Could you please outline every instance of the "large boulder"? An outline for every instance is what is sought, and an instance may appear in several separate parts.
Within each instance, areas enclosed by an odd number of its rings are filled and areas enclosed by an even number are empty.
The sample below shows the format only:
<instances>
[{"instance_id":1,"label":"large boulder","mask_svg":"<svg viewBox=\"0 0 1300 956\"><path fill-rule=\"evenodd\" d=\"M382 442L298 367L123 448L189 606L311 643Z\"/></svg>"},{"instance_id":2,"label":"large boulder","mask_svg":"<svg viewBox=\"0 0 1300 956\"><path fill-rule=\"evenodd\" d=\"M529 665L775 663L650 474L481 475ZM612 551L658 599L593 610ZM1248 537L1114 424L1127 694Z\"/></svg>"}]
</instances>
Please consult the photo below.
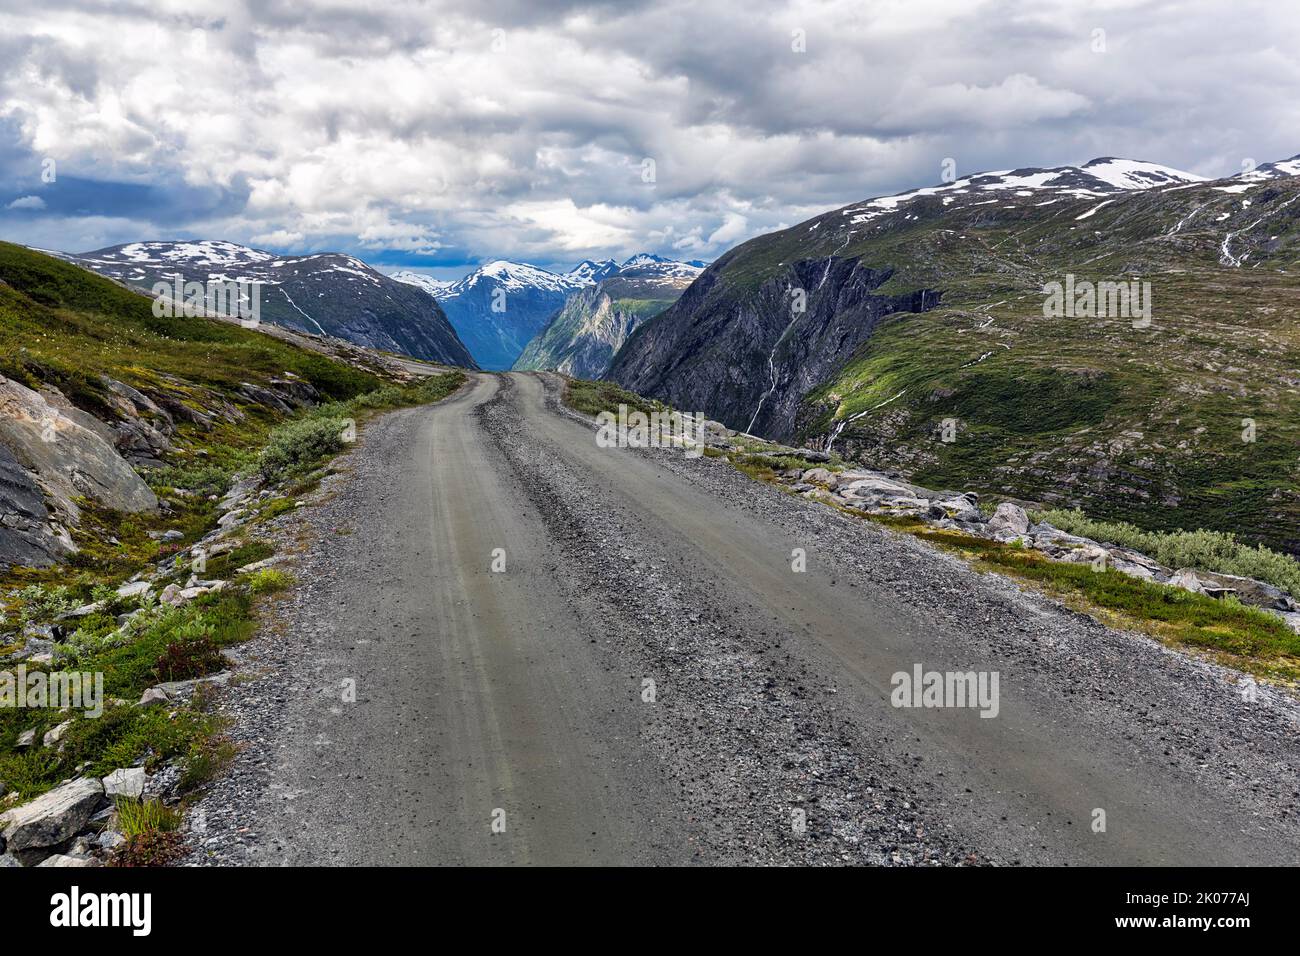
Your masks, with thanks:
<instances>
[{"instance_id":1,"label":"large boulder","mask_svg":"<svg viewBox=\"0 0 1300 956\"><path fill-rule=\"evenodd\" d=\"M1009 502L1003 502L997 508L994 514L989 520L987 526L989 532L995 534L1001 532L1005 534L1018 535L1025 534L1029 530L1030 522L1027 514L1021 507Z\"/></svg>"},{"instance_id":2,"label":"large boulder","mask_svg":"<svg viewBox=\"0 0 1300 956\"><path fill-rule=\"evenodd\" d=\"M80 513L72 499L82 496L119 511L132 512L151 511L157 507L157 498L140 477L110 444L93 431L72 420L38 393L14 381L0 377L0 442L25 469L34 474L36 481L55 503L56 508L74 522Z\"/></svg>"},{"instance_id":3,"label":"large boulder","mask_svg":"<svg viewBox=\"0 0 1300 956\"><path fill-rule=\"evenodd\" d=\"M0 814L0 825L11 853L61 844L81 831L105 799L103 785L96 778L80 778L55 789L24 805Z\"/></svg>"},{"instance_id":4,"label":"large boulder","mask_svg":"<svg viewBox=\"0 0 1300 956\"><path fill-rule=\"evenodd\" d=\"M874 473L845 472L840 474L838 483L840 494L849 497L913 497L914 491L913 487L901 482L894 481Z\"/></svg>"}]
</instances>

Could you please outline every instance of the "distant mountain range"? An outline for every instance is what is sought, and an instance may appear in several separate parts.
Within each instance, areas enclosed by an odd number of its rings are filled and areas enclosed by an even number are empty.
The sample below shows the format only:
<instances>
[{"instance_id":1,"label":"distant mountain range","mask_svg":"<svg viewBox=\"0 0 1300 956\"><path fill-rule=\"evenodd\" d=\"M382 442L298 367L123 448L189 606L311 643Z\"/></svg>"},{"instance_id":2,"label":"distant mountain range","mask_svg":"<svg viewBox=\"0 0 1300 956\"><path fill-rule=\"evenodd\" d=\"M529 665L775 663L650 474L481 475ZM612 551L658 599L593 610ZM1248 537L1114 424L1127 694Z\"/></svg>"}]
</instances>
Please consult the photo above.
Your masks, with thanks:
<instances>
[{"instance_id":1,"label":"distant mountain range","mask_svg":"<svg viewBox=\"0 0 1300 956\"><path fill-rule=\"evenodd\" d=\"M643 254L632 258L612 270L604 269L604 277L569 296L563 307L528 345L514 364L516 370L556 370L579 378L598 379L606 372L614 355L638 325L672 305L703 270L704 263L683 263Z\"/></svg>"},{"instance_id":2,"label":"distant mountain range","mask_svg":"<svg viewBox=\"0 0 1300 956\"><path fill-rule=\"evenodd\" d=\"M122 283L148 292L157 281L171 282L178 273L184 282L243 281L260 283L261 320L312 334L331 336L368 347L469 368L477 365L439 306L410 285L385 276L355 257L337 254L283 256L221 240L136 242L79 254L55 253L61 258Z\"/></svg>"},{"instance_id":3,"label":"distant mountain range","mask_svg":"<svg viewBox=\"0 0 1300 956\"><path fill-rule=\"evenodd\" d=\"M764 436L833 450L931 487L962 487L1085 510L1149 527L1216 527L1300 552L1300 476L1294 467L1300 432L1300 156L1213 181L1156 164L1106 157L1082 165L987 172L841 208L737 246L710 265L671 307L633 331L606 376L628 388ZM1119 296L1052 315L1045 290L1077 283L1079 291L1103 282L1140 290L1149 282L1150 321L1125 311Z\"/></svg>"},{"instance_id":4,"label":"distant mountain range","mask_svg":"<svg viewBox=\"0 0 1300 956\"><path fill-rule=\"evenodd\" d=\"M435 298L481 367L490 370L511 369L530 342L541 333L574 293L629 270L640 275L659 270L664 276L695 277L703 264L682 263L645 253L633 256L620 265L611 259L598 262L584 260L567 273L559 274L530 264L501 260L489 262L457 281L447 282L409 271L396 272L391 278L421 288Z\"/></svg>"}]
</instances>

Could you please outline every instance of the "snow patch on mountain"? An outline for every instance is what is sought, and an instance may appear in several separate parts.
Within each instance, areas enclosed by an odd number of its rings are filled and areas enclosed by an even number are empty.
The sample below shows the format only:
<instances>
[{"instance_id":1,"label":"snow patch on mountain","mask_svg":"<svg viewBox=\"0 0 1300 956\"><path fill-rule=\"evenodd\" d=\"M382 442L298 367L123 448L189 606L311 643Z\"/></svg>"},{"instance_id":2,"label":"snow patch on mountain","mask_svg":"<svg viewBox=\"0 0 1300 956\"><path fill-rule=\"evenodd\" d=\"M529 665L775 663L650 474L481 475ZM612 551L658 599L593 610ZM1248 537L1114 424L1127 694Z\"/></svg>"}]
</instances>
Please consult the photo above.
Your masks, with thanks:
<instances>
[{"instance_id":1,"label":"snow patch on mountain","mask_svg":"<svg viewBox=\"0 0 1300 956\"><path fill-rule=\"evenodd\" d=\"M946 205L958 197L1008 191L1023 196L1042 191L1078 198L1103 198L1116 192L1188 185L1206 181L1205 177L1153 163L1108 157L1091 160L1082 166L1066 166L1046 169L1030 168L984 172L935 186L922 188L888 197L881 197L848 207L843 212L855 224L867 222L895 211L902 205L922 197L941 195Z\"/></svg>"},{"instance_id":2,"label":"snow patch on mountain","mask_svg":"<svg viewBox=\"0 0 1300 956\"><path fill-rule=\"evenodd\" d=\"M1249 182L1256 182L1285 177L1300 175L1300 154L1289 159L1261 165L1233 177Z\"/></svg>"}]
</instances>

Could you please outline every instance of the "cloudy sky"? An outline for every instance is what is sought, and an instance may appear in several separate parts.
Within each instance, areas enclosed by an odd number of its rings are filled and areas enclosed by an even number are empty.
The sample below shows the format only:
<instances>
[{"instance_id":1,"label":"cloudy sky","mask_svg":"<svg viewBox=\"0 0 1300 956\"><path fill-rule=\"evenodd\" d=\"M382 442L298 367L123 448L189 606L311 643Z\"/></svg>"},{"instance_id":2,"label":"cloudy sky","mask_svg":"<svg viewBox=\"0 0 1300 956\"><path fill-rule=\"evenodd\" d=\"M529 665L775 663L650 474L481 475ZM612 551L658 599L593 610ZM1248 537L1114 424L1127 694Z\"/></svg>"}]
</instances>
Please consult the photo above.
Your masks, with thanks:
<instances>
[{"instance_id":1,"label":"cloudy sky","mask_svg":"<svg viewBox=\"0 0 1300 956\"><path fill-rule=\"evenodd\" d=\"M224 238L283 252L348 251L383 267L407 266L446 277L498 256L566 268L578 260L650 251L685 259L715 257L738 241L843 204L938 181L945 157L960 171L1081 162L1102 154L1141 158L1213 176L1300 153L1300 20L1286 1L1169 2L1014 0L675 0L573 3L562 0L486 0L358 4L355 0L40 0L0 0L0 238L73 252L139 239Z\"/></svg>"}]
</instances>

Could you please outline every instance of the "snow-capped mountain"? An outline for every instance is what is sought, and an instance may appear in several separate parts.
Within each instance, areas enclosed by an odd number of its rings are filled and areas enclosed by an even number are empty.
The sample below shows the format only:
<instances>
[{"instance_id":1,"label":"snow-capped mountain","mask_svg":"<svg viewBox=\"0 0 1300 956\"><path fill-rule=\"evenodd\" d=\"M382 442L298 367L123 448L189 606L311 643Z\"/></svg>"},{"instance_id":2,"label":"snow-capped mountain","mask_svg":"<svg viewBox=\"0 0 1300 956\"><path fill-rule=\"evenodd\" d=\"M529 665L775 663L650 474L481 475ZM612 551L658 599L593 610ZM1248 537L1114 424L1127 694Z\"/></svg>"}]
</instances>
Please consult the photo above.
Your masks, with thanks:
<instances>
[{"instance_id":1,"label":"snow-capped mountain","mask_svg":"<svg viewBox=\"0 0 1300 956\"><path fill-rule=\"evenodd\" d=\"M502 260L490 261L461 279L448 283L410 272L396 272L391 278L417 286L435 297L481 367L491 370L510 369L526 347L546 326L573 293L613 277L628 274L642 278L693 279L702 268L645 253L633 256L620 265L610 258L599 262L585 260L563 275L531 264Z\"/></svg>"},{"instance_id":2,"label":"snow-capped mountain","mask_svg":"<svg viewBox=\"0 0 1300 956\"><path fill-rule=\"evenodd\" d=\"M1254 182L1285 177L1300 175L1300 154L1289 159L1260 165L1251 170L1238 174L1235 178L1250 182Z\"/></svg>"},{"instance_id":3,"label":"snow-capped mountain","mask_svg":"<svg viewBox=\"0 0 1300 956\"><path fill-rule=\"evenodd\" d=\"M1192 184L1206 181L1204 177L1153 163L1103 156L1079 166L1043 168L1032 167L979 173L942 184L870 200L842 210L852 224L863 224L904 207L915 199L938 196L946 206L955 203L966 205L994 203L1002 196L1026 197L1045 193L1046 204L1060 199L1105 198L1129 191Z\"/></svg>"},{"instance_id":4,"label":"snow-capped mountain","mask_svg":"<svg viewBox=\"0 0 1300 956\"><path fill-rule=\"evenodd\" d=\"M455 284L455 280L442 280L419 273L404 270L390 274L391 279L422 288L431 295L437 297L442 295L448 289Z\"/></svg>"},{"instance_id":5,"label":"snow-capped mountain","mask_svg":"<svg viewBox=\"0 0 1300 956\"><path fill-rule=\"evenodd\" d=\"M591 260L584 260L567 273L568 276L585 283L595 283L617 272L619 267L614 259L606 259L596 263Z\"/></svg>"},{"instance_id":6,"label":"snow-capped mountain","mask_svg":"<svg viewBox=\"0 0 1300 956\"><path fill-rule=\"evenodd\" d=\"M332 253L304 256L282 256L223 240L135 242L80 254L59 254L66 260L146 292L157 282L172 282L178 274L184 282L241 281L260 284L261 320L313 334L331 336L366 346L460 366L474 367L473 359L439 307L425 295L378 272L356 257Z\"/></svg>"},{"instance_id":7,"label":"snow-capped mountain","mask_svg":"<svg viewBox=\"0 0 1300 956\"><path fill-rule=\"evenodd\" d=\"M420 287L436 299L480 366L491 371L509 369L527 343L562 305L569 294L591 283L583 278L558 274L534 265L495 259L455 282L445 283L408 272L395 273L392 279Z\"/></svg>"},{"instance_id":8,"label":"snow-capped mountain","mask_svg":"<svg viewBox=\"0 0 1300 956\"><path fill-rule=\"evenodd\" d=\"M553 369L581 378L598 378L607 370L614 355L638 326L674 303L703 270L703 264L683 263L648 254L639 254L628 259L605 278L572 294L543 330L532 340L513 366L519 370Z\"/></svg>"}]
</instances>

